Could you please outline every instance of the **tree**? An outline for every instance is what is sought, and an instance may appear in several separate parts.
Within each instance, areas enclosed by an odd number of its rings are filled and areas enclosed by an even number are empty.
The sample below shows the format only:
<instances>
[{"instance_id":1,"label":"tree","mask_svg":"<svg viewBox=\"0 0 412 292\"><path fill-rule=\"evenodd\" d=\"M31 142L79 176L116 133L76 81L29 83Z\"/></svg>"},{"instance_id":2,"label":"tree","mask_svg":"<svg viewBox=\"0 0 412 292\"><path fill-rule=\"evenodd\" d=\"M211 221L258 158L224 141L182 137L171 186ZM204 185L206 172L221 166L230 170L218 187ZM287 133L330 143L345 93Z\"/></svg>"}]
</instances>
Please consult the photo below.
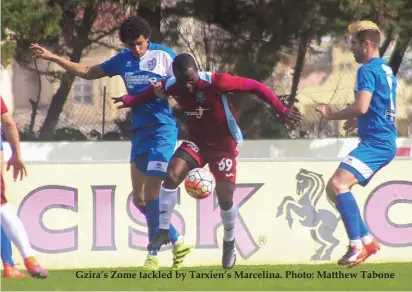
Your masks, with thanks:
<instances>
[{"instance_id":1,"label":"tree","mask_svg":"<svg viewBox=\"0 0 412 292\"><path fill-rule=\"evenodd\" d=\"M339 6L340 1L300 1L296 0L284 1L243 1L215 0L213 1L179 1L170 6L163 9L163 19L167 37L166 41L185 48L195 56L202 69L209 70L221 70L266 82L271 82L274 69L277 63L297 53L297 58L292 86L285 102L290 106L294 105L300 77L309 45L313 39L320 39L324 34L342 33L350 19L350 15L342 15ZM240 123L246 137L257 136L263 138L270 138L282 133L280 137L286 137L286 133L265 127L265 125L273 124L272 116L265 114L265 107L262 103L251 98L240 97L232 99L240 115ZM186 29L183 22L189 22ZM284 80L275 80L276 84Z\"/></svg>"},{"instance_id":2,"label":"tree","mask_svg":"<svg viewBox=\"0 0 412 292\"><path fill-rule=\"evenodd\" d=\"M43 35L41 33L33 35L21 34L16 35L17 45L14 56L18 62L30 70L33 70L32 56L28 49L30 42L37 42L47 47L58 55L63 56L74 62L80 62L82 57L97 46L104 46L115 49L120 50L122 46L117 40L117 36L111 38L118 30L121 23L127 16L135 11L139 12L138 7L141 5L142 10L148 7L150 13L150 5L155 2L149 0L145 1L125 1L122 5L118 1L100 0L51 0L47 1L42 1L45 11L52 9L60 12L57 28L50 33ZM40 129L38 140L52 140L53 138L55 129L74 80L74 76L66 72L56 71L41 72L61 84L53 96L44 122ZM55 15L50 13L43 16L42 23L48 24L52 21L51 17ZM27 22L27 27L37 27L36 18L30 18ZM13 9L10 8L8 12L11 16ZM30 8L37 12L36 6ZM30 2L29 0L17 0L19 1ZM19 18L25 18L20 15Z\"/></svg>"},{"instance_id":3,"label":"tree","mask_svg":"<svg viewBox=\"0 0 412 292\"><path fill-rule=\"evenodd\" d=\"M3 66L7 66L16 54L20 54L27 49L27 43L31 40L42 38L46 39L57 34L60 29L59 22L62 12L61 7L53 4L49 5L45 1L19 0L5 1L2 4L2 14L1 37L2 42L1 49L1 62Z\"/></svg>"},{"instance_id":4,"label":"tree","mask_svg":"<svg viewBox=\"0 0 412 292\"><path fill-rule=\"evenodd\" d=\"M380 52L381 56L385 53L391 43L394 42L394 47L389 61L389 65L392 69L395 75L397 74L405 54L408 48L412 43L412 1L408 0L391 0L387 1L375 0L366 1L356 0L346 0L343 9L346 12L353 13L358 20L368 19L376 22L383 30L386 36L381 46Z\"/></svg>"},{"instance_id":5,"label":"tree","mask_svg":"<svg viewBox=\"0 0 412 292\"><path fill-rule=\"evenodd\" d=\"M26 133L28 137L33 138L33 131L38 105L40 101L41 88L40 77L37 67L37 63L30 58L22 58L27 50L28 45L31 40L39 39L41 37L45 39L49 38L57 34L60 29L59 22L62 12L60 7L56 5L49 5L44 1L18 0L2 2L2 15L1 38L2 42L1 51L1 64L5 67L9 65L14 57L25 63L34 63L40 85L38 90L36 99L29 98L32 108L31 121Z\"/></svg>"}]
</instances>

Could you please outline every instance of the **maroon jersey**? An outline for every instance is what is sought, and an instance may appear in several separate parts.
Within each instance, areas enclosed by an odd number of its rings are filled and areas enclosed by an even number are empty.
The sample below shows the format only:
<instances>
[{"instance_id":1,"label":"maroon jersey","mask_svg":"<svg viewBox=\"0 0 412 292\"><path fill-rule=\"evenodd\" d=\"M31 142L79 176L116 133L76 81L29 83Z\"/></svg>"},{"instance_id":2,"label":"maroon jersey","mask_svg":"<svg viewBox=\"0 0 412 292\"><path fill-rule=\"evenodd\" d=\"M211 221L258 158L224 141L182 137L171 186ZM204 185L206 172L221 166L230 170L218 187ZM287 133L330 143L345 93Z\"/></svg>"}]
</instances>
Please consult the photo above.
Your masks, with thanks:
<instances>
[{"instance_id":1,"label":"maroon jersey","mask_svg":"<svg viewBox=\"0 0 412 292\"><path fill-rule=\"evenodd\" d=\"M282 116L289 110L277 98L266 86L254 80L231 75L226 73L221 73L199 72L200 79L193 94L181 90L176 82L175 76L162 81L164 88L167 93L175 98L188 118L189 139L197 144L212 148L221 147L228 142L234 141L240 144L243 140L242 134L238 125L238 120L232 104L228 98L227 92L245 92L252 93L256 95L271 106ZM151 99L153 95L153 89L151 87L134 96L126 96L124 102L126 106L132 106L144 103Z\"/></svg>"},{"instance_id":2,"label":"maroon jersey","mask_svg":"<svg viewBox=\"0 0 412 292\"><path fill-rule=\"evenodd\" d=\"M174 77L167 80L165 86L167 93L173 96L179 104L181 108L187 116L187 122L189 133L189 140L202 145L213 148L218 147L223 144L222 141L235 140L238 144L243 141L242 133L238 125L238 119L232 104L227 95L228 92L240 87L242 82L242 78L220 73L199 72L200 79L196 87L195 93L190 94L186 92L182 95L181 90L175 82Z\"/></svg>"}]
</instances>

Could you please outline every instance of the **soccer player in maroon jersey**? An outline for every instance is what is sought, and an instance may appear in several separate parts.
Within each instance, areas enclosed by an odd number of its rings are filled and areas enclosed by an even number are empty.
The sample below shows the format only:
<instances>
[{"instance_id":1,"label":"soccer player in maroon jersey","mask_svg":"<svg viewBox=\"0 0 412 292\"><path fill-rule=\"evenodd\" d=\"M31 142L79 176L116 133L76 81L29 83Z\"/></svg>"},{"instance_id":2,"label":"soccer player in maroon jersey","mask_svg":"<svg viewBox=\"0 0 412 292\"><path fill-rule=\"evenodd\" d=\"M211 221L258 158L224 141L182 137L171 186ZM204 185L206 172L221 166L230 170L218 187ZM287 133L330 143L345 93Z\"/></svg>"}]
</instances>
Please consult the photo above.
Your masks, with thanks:
<instances>
[{"instance_id":1,"label":"soccer player in maroon jersey","mask_svg":"<svg viewBox=\"0 0 412 292\"><path fill-rule=\"evenodd\" d=\"M243 139L233 105L228 98L227 93L232 92L253 93L272 107L279 115L285 125L301 121L301 116L299 112L288 108L264 85L254 80L222 73L199 72L195 61L190 54L180 54L173 60L173 68L174 76L161 82L162 87L168 95L173 96L188 117L189 141L185 141L174 153L167 170L167 176L162 185L160 195L160 220L159 230L149 244L148 249L160 249L161 246L170 242L168 234L172 212L177 200L177 188L191 169L202 167L207 163L216 180L216 191L221 212L224 229L222 267L230 270L235 264L236 260L234 230L237 208L233 203L233 194L235 189L236 173L237 144L241 143ZM153 91L158 92L158 88L152 87L134 96L127 95L119 98L113 98L115 103L121 102L120 108L134 106L146 101L153 96Z\"/></svg>"}]
</instances>

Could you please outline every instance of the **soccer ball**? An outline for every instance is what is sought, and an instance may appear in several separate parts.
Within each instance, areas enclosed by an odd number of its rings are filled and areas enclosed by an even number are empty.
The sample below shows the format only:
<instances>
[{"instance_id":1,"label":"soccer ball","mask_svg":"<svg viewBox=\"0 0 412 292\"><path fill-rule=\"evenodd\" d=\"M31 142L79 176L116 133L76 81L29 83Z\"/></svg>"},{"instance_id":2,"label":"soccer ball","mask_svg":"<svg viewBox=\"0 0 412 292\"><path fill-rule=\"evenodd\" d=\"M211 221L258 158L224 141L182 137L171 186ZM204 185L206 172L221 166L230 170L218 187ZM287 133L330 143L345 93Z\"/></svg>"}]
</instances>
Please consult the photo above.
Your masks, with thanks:
<instances>
[{"instance_id":1,"label":"soccer ball","mask_svg":"<svg viewBox=\"0 0 412 292\"><path fill-rule=\"evenodd\" d=\"M215 179L212 173L207 170L203 168L195 168L190 171L186 176L185 181L185 188L187 193L192 197L196 199L204 199L211 195L215 189L216 183Z\"/></svg>"}]
</instances>

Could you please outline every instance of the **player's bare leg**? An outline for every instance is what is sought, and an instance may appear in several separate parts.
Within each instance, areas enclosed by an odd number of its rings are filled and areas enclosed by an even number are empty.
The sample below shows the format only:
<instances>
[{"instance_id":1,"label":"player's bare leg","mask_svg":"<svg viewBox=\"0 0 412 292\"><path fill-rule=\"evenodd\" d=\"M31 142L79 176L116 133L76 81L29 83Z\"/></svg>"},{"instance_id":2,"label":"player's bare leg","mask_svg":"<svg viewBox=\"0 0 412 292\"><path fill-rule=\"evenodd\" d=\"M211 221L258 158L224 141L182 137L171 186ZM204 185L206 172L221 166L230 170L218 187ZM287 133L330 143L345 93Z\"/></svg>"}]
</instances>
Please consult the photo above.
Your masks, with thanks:
<instances>
[{"instance_id":1,"label":"player's bare leg","mask_svg":"<svg viewBox=\"0 0 412 292\"><path fill-rule=\"evenodd\" d=\"M197 164L195 160L192 158L185 151L180 151L175 154L170 161L167 171L166 177L160 190L160 205L159 230L151 241L148 246L148 250L160 250L161 246L170 243L169 231L172 213L177 200L177 188L191 169L195 168ZM177 153L182 154L177 157Z\"/></svg>"},{"instance_id":2,"label":"player's bare leg","mask_svg":"<svg viewBox=\"0 0 412 292\"><path fill-rule=\"evenodd\" d=\"M342 168L338 168L327 184L326 191L329 198L336 206L342 217L350 242L347 251L338 262L339 265L346 266L354 266L359 264L366 260L371 255L376 253L380 249L380 245L370 234L361 216L359 209L351 192L351 187L359 182L352 173Z\"/></svg>"},{"instance_id":3,"label":"player's bare leg","mask_svg":"<svg viewBox=\"0 0 412 292\"><path fill-rule=\"evenodd\" d=\"M228 182L220 182L218 181L216 185L216 191L220 208L221 208L221 216L223 224L224 230L223 248L222 265L223 269L229 269L233 268L236 262L235 239L235 222L237 215L237 209L233 202L233 195L235 188L235 184Z\"/></svg>"}]
</instances>

